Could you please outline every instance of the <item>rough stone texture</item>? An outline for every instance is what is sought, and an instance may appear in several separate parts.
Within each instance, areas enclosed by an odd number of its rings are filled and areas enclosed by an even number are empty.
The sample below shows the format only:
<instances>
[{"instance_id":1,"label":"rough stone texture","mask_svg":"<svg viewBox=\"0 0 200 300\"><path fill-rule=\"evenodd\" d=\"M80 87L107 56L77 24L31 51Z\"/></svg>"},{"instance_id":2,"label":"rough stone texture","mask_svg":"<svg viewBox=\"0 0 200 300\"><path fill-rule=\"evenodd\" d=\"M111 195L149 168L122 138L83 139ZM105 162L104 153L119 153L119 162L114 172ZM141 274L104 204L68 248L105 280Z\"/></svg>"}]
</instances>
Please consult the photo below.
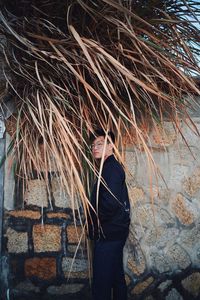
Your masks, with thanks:
<instances>
[{"instance_id":1,"label":"rough stone texture","mask_svg":"<svg viewBox=\"0 0 200 300\"><path fill-rule=\"evenodd\" d=\"M11 216L18 218L20 217L25 218L37 220L40 219L41 215L42 214L38 211L26 210L13 210L15 211L10 211L7 213Z\"/></svg>"},{"instance_id":2,"label":"rough stone texture","mask_svg":"<svg viewBox=\"0 0 200 300\"><path fill-rule=\"evenodd\" d=\"M23 291L27 292L31 292L38 293L40 292L40 288L36 286L31 282L28 280L21 282L15 286L15 290L16 290L20 292L24 292Z\"/></svg>"},{"instance_id":3,"label":"rough stone texture","mask_svg":"<svg viewBox=\"0 0 200 300\"><path fill-rule=\"evenodd\" d=\"M128 189L129 197L130 201L132 205L136 204L139 200L140 201L144 200L144 192L141 188L135 187L131 187Z\"/></svg>"},{"instance_id":4,"label":"rough stone texture","mask_svg":"<svg viewBox=\"0 0 200 300\"><path fill-rule=\"evenodd\" d=\"M70 277L75 278L87 278L88 276L88 261L85 259L79 259L75 258L75 259L68 257L64 257L62 261L62 269L66 278L67 277L69 276L69 273L71 273Z\"/></svg>"},{"instance_id":5,"label":"rough stone texture","mask_svg":"<svg viewBox=\"0 0 200 300\"><path fill-rule=\"evenodd\" d=\"M30 277L35 276L38 278L45 280L49 280L56 277L56 260L57 259L53 258L44 257L42 258L35 257L33 258L26 259L25 264L25 273L26 277Z\"/></svg>"},{"instance_id":6,"label":"rough stone texture","mask_svg":"<svg viewBox=\"0 0 200 300\"><path fill-rule=\"evenodd\" d=\"M194 272L194 273L190 275L186 278L182 280L182 286L190 293L195 297L198 297L196 296L200 295L200 273L198 272Z\"/></svg>"},{"instance_id":7,"label":"rough stone texture","mask_svg":"<svg viewBox=\"0 0 200 300\"><path fill-rule=\"evenodd\" d=\"M139 295L140 294L154 281L154 279L152 276L150 277L144 281L139 283L132 289L131 294Z\"/></svg>"},{"instance_id":8,"label":"rough stone texture","mask_svg":"<svg viewBox=\"0 0 200 300\"><path fill-rule=\"evenodd\" d=\"M148 246L153 246L156 244L157 247L159 248L163 248L168 245L173 244L174 239L175 240L179 233L179 230L176 228L167 228L166 225L164 226L153 226L147 230L147 231L144 238L145 240L145 244ZM173 236L173 240L172 238Z\"/></svg>"},{"instance_id":9,"label":"rough stone texture","mask_svg":"<svg viewBox=\"0 0 200 300\"><path fill-rule=\"evenodd\" d=\"M162 290L162 292L172 284L172 280L167 280L163 282L158 286L158 288L161 292Z\"/></svg>"},{"instance_id":10,"label":"rough stone texture","mask_svg":"<svg viewBox=\"0 0 200 300\"><path fill-rule=\"evenodd\" d=\"M196 227L192 228L190 228L181 232L179 238L179 244L180 244L185 248L189 249L190 250L194 249L196 245L198 245L200 241L200 224L197 224Z\"/></svg>"},{"instance_id":11,"label":"rough stone texture","mask_svg":"<svg viewBox=\"0 0 200 300\"><path fill-rule=\"evenodd\" d=\"M184 190L188 195L193 196L200 190L200 167L199 167L197 168L196 168L191 176L190 176L184 181L183 186Z\"/></svg>"},{"instance_id":12,"label":"rough stone texture","mask_svg":"<svg viewBox=\"0 0 200 300\"><path fill-rule=\"evenodd\" d=\"M66 207L72 208L72 203L68 194L67 191L63 190L61 187L61 185L58 178L53 178L51 184L52 182L52 191L55 202L55 206L57 207L68 208Z\"/></svg>"},{"instance_id":13,"label":"rough stone texture","mask_svg":"<svg viewBox=\"0 0 200 300\"><path fill-rule=\"evenodd\" d=\"M188 267L191 263L190 257L186 251L179 245L178 244L174 244L174 245L167 248L166 249L166 258L172 268L172 269L176 270L180 269L184 269Z\"/></svg>"},{"instance_id":14,"label":"rough stone texture","mask_svg":"<svg viewBox=\"0 0 200 300\"><path fill-rule=\"evenodd\" d=\"M179 193L172 203L172 208L174 212L174 213L181 223L185 225L189 225L193 223L195 220L195 212L193 208L191 203L184 197L180 194Z\"/></svg>"},{"instance_id":15,"label":"rough stone texture","mask_svg":"<svg viewBox=\"0 0 200 300\"><path fill-rule=\"evenodd\" d=\"M8 239L7 248L8 246L8 252L11 253L26 253L28 250L28 236L26 232L18 232L10 228L8 228L6 234L6 235Z\"/></svg>"},{"instance_id":16,"label":"rough stone texture","mask_svg":"<svg viewBox=\"0 0 200 300\"><path fill-rule=\"evenodd\" d=\"M70 243L79 243L80 241L83 229L81 226L68 225L66 230L67 232L67 236L69 244ZM83 241L83 237L84 237L83 235L82 239Z\"/></svg>"},{"instance_id":17,"label":"rough stone texture","mask_svg":"<svg viewBox=\"0 0 200 300\"><path fill-rule=\"evenodd\" d=\"M153 142L157 145L161 146L165 146L165 147L170 145L173 144L177 137L177 133L172 123L173 122L163 122L163 126L159 125L155 126L153 131L150 136L152 137ZM154 146L153 144L152 146Z\"/></svg>"},{"instance_id":18,"label":"rough stone texture","mask_svg":"<svg viewBox=\"0 0 200 300\"><path fill-rule=\"evenodd\" d=\"M29 180L28 182L28 186L24 196L24 200L27 206L28 205L35 205L41 207L47 207L48 205L48 200L46 187L45 182L44 180L36 179L32 180Z\"/></svg>"},{"instance_id":19,"label":"rough stone texture","mask_svg":"<svg viewBox=\"0 0 200 300\"><path fill-rule=\"evenodd\" d=\"M57 212L59 213L49 212L51 213L47 213L47 216L50 220L51 218L62 219L70 219L70 215L66 213Z\"/></svg>"},{"instance_id":20,"label":"rough stone texture","mask_svg":"<svg viewBox=\"0 0 200 300\"><path fill-rule=\"evenodd\" d=\"M171 271L171 267L170 263L166 260L165 255L161 253L161 254L157 252L151 252L149 256L150 256L150 262L149 264L153 270L155 270L160 273L170 272Z\"/></svg>"},{"instance_id":21,"label":"rough stone texture","mask_svg":"<svg viewBox=\"0 0 200 300\"><path fill-rule=\"evenodd\" d=\"M129 184L134 184L136 173L136 157L134 152L132 151L127 151L125 154L125 161L126 175L126 179L128 183L129 181Z\"/></svg>"},{"instance_id":22,"label":"rough stone texture","mask_svg":"<svg viewBox=\"0 0 200 300\"><path fill-rule=\"evenodd\" d=\"M179 294L177 290L173 288L168 294L165 299L168 300L183 300L182 296Z\"/></svg>"},{"instance_id":23,"label":"rough stone texture","mask_svg":"<svg viewBox=\"0 0 200 300\"><path fill-rule=\"evenodd\" d=\"M48 287L47 291L49 294L56 295L62 295L66 294L73 293L73 294L78 292L81 291L81 290L84 286L84 284L81 284L76 283L72 284L63 284L60 286L52 286Z\"/></svg>"},{"instance_id":24,"label":"rough stone texture","mask_svg":"<svg viewBox=\"0 0 200 300\"><path fill-rule=\"evenodd\" d=\"M38 224L40 225L34 225L33 228L33 233L34 251L37 252L58 251L62 250L61 249L61 227L54 225L44 225Z\"/></svg>"},{"instance_id":25,"label":"rough stone texture","mask_svg":"<svg viewBox=\"0 0 200 300\"><path fill-rule=\"evenodd\" d=\"M146 267L146 263L144 255L141 249L138 248L135 254L134 253L130 253L128 256L127 265L129 270L134 274L138 276L145 272Z\"/></svg>"}]
</instances>

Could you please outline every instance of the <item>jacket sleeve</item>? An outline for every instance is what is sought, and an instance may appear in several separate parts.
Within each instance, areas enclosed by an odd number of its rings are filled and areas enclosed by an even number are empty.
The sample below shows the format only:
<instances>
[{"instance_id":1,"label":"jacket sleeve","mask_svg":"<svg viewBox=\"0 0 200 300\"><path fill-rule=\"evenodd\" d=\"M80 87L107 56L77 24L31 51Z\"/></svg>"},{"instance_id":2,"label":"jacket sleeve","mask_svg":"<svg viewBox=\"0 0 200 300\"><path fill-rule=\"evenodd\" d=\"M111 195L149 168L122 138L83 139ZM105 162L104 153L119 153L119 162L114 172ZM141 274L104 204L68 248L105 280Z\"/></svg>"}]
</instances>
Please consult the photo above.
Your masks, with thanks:
<instances>
[{"instance_id":1,"label":"jacket sleeve","mask_svg":"<svg viewBox=\"0 0 200 300\"><path fill-rule=\"evenodd\" d=\"M99 214L102 222L102 220L110 219L122 205L123 204L119 201L121 200L122 187L125 177L123 170L122 170L116 166L110 166L104 169L102 173L102 178L104 179L106 186L104 186L102 182L100 186L99 197Z\"/></svg>"}]
</instances>

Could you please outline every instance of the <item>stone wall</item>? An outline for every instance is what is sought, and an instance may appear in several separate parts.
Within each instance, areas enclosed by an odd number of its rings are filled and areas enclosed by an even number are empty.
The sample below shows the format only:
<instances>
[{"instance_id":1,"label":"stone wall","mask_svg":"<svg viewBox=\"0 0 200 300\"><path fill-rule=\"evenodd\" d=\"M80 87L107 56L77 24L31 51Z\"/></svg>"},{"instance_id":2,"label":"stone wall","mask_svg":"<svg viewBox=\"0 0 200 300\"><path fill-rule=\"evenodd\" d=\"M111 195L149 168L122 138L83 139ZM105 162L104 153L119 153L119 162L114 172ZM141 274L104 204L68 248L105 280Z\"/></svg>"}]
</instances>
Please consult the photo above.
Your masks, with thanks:
<instances>
[{"instance_id":1,"label":"stone wall","mask_svg":"<svg viewBox=\"0 0 200 300\"><path fill-rule=\"evenodd\" d=\"M193 132L186 124L180 124L188 144L187 146L181 134L174 129L172 123L166 121L163 127L158 127L150 132L149 145L152 151L153 157L161 175L157 177L149 165L145 153L131 146L127 146L126 155L127 179L131 204L131 224L130 233L124 251L124 264L129 295L129 299L164 300L200 299L200 154L200 141L197 129L200 130L200 121L199 114L190 112L195 125ZM88 272L88 263L84 237L80 247L76 254L77 246L82 230L80 224L75 227L70 202L66 194L59 190L59 185L56 181L52 183L52 191L53 211L48 199L48 195L41 180L37 179L29 182L28 189L25 197L26 203L25 210L5 211L4 234L4 250L8 263L9 269L8 276L10 297L14 299L65 299L90 299L90 290ZM68 279L69 271L71 271L70 279Z\"/></svg>"}]
</instances>

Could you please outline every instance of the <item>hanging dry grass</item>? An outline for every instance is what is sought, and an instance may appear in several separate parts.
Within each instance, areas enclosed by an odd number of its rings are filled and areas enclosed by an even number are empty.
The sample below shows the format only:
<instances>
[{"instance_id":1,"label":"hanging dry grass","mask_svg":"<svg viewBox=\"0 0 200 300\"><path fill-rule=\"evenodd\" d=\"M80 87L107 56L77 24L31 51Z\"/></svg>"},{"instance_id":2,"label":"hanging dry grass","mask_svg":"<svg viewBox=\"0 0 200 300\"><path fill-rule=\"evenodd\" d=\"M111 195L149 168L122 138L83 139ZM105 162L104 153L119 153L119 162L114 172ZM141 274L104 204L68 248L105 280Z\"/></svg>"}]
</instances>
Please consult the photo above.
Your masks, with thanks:
<instances>
[{"instance_id":1,"label":"hanging dry grass","mask_svg":"<svg viewBox=\"0 0 200 300\"><path fill-rule=\"evenodd\" d=\"M117 134L118 144L123 147L123 137L126 133L130 142L143 148L146 153L150 168L155 167L150 151L146 143L148 135L145 129L168 118L178 127L178 120L187 117L187 108L193 105L183 97L191 93L200 94L192 75L199 74L198 57L199 30L195 27L200 11L194 1L144 1L99 0L95 1L78 0L58 1L47 0L35 1L22 0L20 1L4 1L0 15L0 32L6 37L7 45L3 50L9 73L5 72L5 76L15 99L15 112L12 118L15 124L13 134L13 156L17 162L17 175L25 181L36 175L45 178L47 189L49 185L49 171L54 171L54 175L58 176L61 184L70 196L73 206L79 197L86 216L89 203L88 198L90 188L91 170L95 172L91 159L88 136L95 127L112 128Z\"/></svg>"}]
</instances>

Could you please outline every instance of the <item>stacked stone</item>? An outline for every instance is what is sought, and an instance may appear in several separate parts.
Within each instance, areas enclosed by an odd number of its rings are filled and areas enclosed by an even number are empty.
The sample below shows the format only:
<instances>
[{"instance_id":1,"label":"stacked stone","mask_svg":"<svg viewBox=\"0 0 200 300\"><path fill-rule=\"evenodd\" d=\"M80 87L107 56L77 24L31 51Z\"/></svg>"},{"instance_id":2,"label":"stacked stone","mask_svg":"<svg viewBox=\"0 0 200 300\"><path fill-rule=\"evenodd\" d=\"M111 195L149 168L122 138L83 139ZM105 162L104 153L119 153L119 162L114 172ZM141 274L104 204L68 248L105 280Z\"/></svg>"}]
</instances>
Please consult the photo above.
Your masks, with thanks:
<instances>
[{"instance_id":1,"label":"stacked stone","mask_svg":"<svg viewBox=\"0 0 200 300\"><path fill-rule=\"evenodd\" d=\"M6 213L5 232L4 246L8 255L10 268L9 281L10 293L14 299L38 299L38 297L44 297L41 299L55 299L56 296L63 297L67 295L68 299L83 299L88 294L89 274L88 263L85 242L85 237L83 229L78 222L74 220L74 215L62 193L58 192L59 186L55 185L53 190L54 198L54 210L48 207L47 196L44 183L37 179L29 182L28 189L25 196L26 204L26 209L10 211ZM37 197L37 207L35 200Z\"/></svg>"},{"instance_id":2,"label":"stacked stone","mask_svg":"<svg viewBox=\"0 0 200 300\"><path fill-rule=\"evenodd\" d=\"M124 251L124 263L128 288L129 299L160 300L187 300L200 299L200 154L200 144L197 129L200 133L200 112L192 118L196 126L193 133L187 125L181 124L183 133L189 145L186 144L171 122L164 122L163 126L155 128L148 133L149 145L155 163L163 176L156 176L146 158L145 154L140 147L140 151L131 145L127 147L126 156L127 180L131 204L131 220L130 233ZM21 295L18 299L22 300L27 298L22 298L23 293L27 295L40 295L40 299L55 299L58 295L72 299L79 299L90 300L88 285L88 263L85 249L76 251L82 229L80 225L75 228L70 199L64 192L59 189L59 182L55 179L52 183L52 202L48 202L49 198L43 181L37 179L29 182L27 193L25 197L26 210L8 212L8 218L4 225L6 237L4 247L9 254L11 283L10 288L15 295ZM67 279L70 271L70 281ZM78 202L74 208L78 209Z\"/></svg>"},{"instance_id":3,"label":"stacked stone","mask_svg":"<svg viewBox=\"0 0 200 300\"><path fill-rule=\"evenodd\" d=\"M130 299L160 300L165 299L167 300L200 299L200 154L200 147L199 138L195 133L188 129L186 125L182 125L182 129L189 144L190 149L186 146L179 133L175 131L173 124L169 122L165 122L163 127L152 130L149 134L150 147L151 147L154 160L165 180L158 176L157 178L150 170L149 175L147 171L149 167L144 153L140 152L134 151L131 145L127 150L126 157L126 165L131 174L128 174L129 192L132 210L130 232L124 253L124 261ZM200 131L200 119L195 119L195 127Z\"/></svg>"}]
</instances>

